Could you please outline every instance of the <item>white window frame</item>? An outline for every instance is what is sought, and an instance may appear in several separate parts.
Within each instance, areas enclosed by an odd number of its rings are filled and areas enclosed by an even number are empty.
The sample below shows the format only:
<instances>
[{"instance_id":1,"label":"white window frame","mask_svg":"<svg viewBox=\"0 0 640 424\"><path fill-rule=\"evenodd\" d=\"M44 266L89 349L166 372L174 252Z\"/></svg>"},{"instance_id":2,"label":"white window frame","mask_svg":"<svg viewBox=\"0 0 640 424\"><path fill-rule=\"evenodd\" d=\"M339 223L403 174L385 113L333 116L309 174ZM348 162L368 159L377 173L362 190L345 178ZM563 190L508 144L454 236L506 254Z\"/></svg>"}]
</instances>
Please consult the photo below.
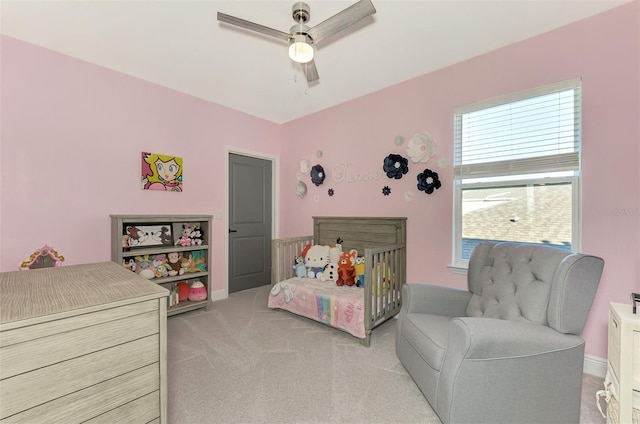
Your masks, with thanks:
<instances>
[{"instance_id":1,"label":"white window frame","mask_svg":"<svg viewBox=\"0 0 640 424\"><path fill-rule=\"evenodd\" d=\"M468 259L462 259L462 197L463 189L476 189L515 186L534 184L570 183L572 188L572 251L577 252L581 250L581 151L582 140L581 127L582 117L580 117L580 124L577 129L578 149L578 164L576 169L562 176L551 176L547 177L523 175L520 179L518 175L506 181L481 181L466 179L457 172L454 178L453 217L452 264L448 268L455 273L467 274ZM456 108L454 114L454 156L461 138L460 126L456 125L457 119L463 114L525 99L577 87L581 90L581 82L579 78L573 79L487 100Z\"/></svg>"}]
</instances>

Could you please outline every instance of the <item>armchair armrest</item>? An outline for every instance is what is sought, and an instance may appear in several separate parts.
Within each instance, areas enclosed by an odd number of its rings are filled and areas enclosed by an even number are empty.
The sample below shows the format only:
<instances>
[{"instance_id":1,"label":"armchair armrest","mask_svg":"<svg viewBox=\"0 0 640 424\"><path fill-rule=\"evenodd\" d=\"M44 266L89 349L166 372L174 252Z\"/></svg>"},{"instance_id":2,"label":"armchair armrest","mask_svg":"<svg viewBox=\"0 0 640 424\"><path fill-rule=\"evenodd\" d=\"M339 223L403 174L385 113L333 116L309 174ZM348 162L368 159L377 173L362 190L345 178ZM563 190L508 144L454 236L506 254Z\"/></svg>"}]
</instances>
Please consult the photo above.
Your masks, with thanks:
<instances>
[{"instance_id":1,"label":"armchair armrest","mask_svg":"<svg viewBox=\"0 0 640 424\"><path fill-rule=\"evenodd\" d=\"M542 354L574 348L585 342L582 338L578 336L563 334L549 327L545 326L507 320L479 317L461 317L452 320L449 332L449 343L448 352L457 352L464 356L459 360L470 359L475 360L490 359L511 358Z\"/></svg>"},{"instance_id":2,"label":"armchair armrest","mask_svg":"<svg viewBox=\"0 0 640 424\"><path fill-rule=\"evenodd\" d=\"M462 316L466 316L466 309L472 295L470 292L446 287L432 285L418 284L405 284L402 289L403 309L405 309L405 313L421 313L453 317Z\"/></svg>"}]
</instances>

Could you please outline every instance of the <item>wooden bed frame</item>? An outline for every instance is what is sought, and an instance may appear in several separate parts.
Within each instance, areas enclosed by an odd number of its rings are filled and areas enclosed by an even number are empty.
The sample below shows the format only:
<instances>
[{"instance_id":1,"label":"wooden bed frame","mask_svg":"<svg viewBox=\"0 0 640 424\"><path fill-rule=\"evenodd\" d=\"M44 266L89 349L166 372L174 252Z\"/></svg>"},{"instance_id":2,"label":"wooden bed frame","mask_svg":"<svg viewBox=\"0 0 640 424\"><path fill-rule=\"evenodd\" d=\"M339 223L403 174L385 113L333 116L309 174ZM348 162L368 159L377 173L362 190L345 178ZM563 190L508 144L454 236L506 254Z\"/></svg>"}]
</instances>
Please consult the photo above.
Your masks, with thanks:
<instances>
[{"instance_id":1,"label":"wooden bed frame","mask_svg":"<svg viewBox=\"0 0 640 424\"><path fill-rule=\"evenodd\" d=\"M355 248L360 256L365 257L365 285L364 289L365 331L365 338L360 340L363 345L370 346L370 335L372 329L399 313L401 306L401 290L406 281L406 218L350 217L313 217L314 225L314 235L310 236L276 239L272 243L272 285L295 276L293 266L295 257L299 255L307 244L332 245L338 238L343 240L341 244L344 252ZM383 280L386 284L386 290L381 290L380 285L372 284ZM372 266L375 264L384 264L384 267Z\"/></svg>"}]
</instances>

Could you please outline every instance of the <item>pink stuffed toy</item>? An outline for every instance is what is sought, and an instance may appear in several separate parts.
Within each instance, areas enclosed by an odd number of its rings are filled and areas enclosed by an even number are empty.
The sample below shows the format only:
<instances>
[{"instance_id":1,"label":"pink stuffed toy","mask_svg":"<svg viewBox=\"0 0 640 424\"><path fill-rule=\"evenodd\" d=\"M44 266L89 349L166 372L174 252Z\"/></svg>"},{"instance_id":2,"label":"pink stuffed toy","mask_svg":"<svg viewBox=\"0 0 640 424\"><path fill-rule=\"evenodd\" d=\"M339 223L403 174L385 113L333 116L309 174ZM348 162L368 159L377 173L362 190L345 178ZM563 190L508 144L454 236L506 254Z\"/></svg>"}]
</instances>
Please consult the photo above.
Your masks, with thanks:
<instances>
[{"instance_id":1,"label":"pink stuffed toy","mask_svg":"<svg viewBox=\"0 0 640 424\"><path fill-rule=\"evenodd\" d=\"M188 296L188 300L193 301L201 301L207 299L207 290L203 283L199 281L195 281L190 285Z\"/></svg>"}]
</instances>

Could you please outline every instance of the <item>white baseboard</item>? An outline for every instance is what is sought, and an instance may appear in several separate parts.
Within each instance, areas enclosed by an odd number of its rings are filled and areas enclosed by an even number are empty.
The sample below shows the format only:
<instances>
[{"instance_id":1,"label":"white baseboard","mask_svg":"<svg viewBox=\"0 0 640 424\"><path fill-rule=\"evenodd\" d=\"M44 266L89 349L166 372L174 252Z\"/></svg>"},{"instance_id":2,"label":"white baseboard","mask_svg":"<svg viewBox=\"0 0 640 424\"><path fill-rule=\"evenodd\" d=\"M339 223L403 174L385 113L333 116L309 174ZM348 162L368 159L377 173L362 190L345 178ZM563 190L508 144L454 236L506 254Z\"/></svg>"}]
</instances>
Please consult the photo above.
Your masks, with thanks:
<instances>
[{"instance_id":1,"label":"white baseboard","mask_svg":"<svg viewBox=\"0 0 640 424\"><path fill-rule=\"evenodd\" d=\"M217 290L219 291L211 292L210 300L213 302L225 299L229 297L227 291L225 290Z\"/></svg>"},{"instance_id":2,"label":"white baseboard","mask_svg":"<svg viewBox=\"0 0 640 424\"><path fill-rule=\"evenodd\" d=\"M583 371L585 373L597 376L603 378L605 377L607 369L607 360L605 359L590 355L585 354L584 360Z\"/></svg>"}]
</instances>

